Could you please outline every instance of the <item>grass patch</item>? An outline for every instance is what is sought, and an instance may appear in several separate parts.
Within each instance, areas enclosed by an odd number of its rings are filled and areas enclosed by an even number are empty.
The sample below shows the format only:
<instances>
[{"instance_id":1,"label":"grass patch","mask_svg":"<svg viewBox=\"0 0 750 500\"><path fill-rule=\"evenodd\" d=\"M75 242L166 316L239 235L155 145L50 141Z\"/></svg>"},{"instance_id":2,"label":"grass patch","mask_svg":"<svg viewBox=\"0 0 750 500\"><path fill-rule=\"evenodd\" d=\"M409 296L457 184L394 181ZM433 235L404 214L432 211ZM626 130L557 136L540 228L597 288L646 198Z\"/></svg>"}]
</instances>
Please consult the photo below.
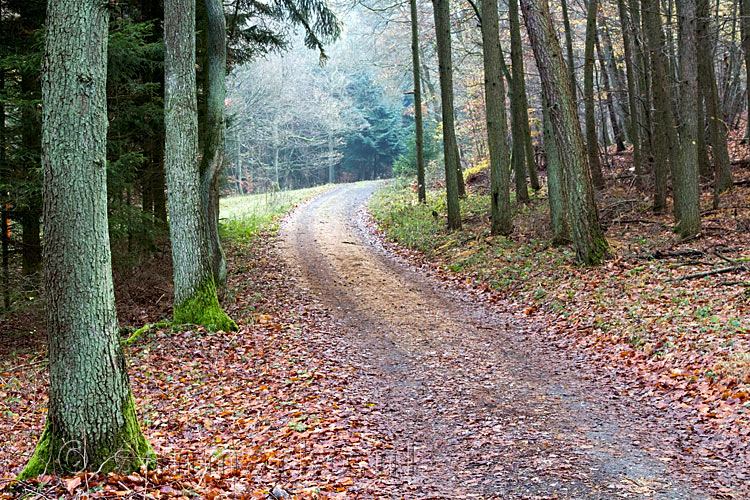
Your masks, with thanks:
<instances>
[{"instance_id":1,"label":"grass patch","mask_svg":"<svg viewBox=\"0 0 750 500\"><path fill-rule=\"evenodd\" d=\"M281 219L297 204L331 189L331 184L304 189L273 192L226 198L221 199L220 210L220 229L222 237L231 240L238 240L251 239L265 232L278 230L278 225Z\"/></svg>"}]
</instances>

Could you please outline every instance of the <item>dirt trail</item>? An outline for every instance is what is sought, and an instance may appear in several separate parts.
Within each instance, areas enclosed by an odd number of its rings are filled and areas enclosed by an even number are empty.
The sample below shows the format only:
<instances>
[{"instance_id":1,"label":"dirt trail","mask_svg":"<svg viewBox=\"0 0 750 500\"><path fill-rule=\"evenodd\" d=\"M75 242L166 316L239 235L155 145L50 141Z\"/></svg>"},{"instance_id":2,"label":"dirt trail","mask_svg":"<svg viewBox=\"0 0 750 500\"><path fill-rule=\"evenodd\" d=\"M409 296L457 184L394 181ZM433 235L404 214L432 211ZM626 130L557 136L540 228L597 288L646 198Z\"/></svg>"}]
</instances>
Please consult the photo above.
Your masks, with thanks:
<instances>
[{"instance_id":1,"label":"dirt trail","mask_svg":"<svg viewBox=\"0 0 750 500\"><path fill-rule=\"evenodd\" d=\"M350 361L362 375L356 383L382 412L382 427L390 433L394 446L379 458L379 472L392 477L392 490L383 492L383 498L496 498L519 499L548 498L605 499L615 498L692 499L713 498L672 474L681 468L673 463L668 467L652 453L656 445L641 431L649 424L619 408L581 381L572 380L570 367L558 365L554 357L527 346L528 327L509 315L486 309L467 298L450 292L394 260L372 244L357 215L376 184L345 185L302 205L287 221L282 230L283 251L303 288L299 293L310 293L318 299L342 325L340 341Z\"/></svg>"}]
</instances>

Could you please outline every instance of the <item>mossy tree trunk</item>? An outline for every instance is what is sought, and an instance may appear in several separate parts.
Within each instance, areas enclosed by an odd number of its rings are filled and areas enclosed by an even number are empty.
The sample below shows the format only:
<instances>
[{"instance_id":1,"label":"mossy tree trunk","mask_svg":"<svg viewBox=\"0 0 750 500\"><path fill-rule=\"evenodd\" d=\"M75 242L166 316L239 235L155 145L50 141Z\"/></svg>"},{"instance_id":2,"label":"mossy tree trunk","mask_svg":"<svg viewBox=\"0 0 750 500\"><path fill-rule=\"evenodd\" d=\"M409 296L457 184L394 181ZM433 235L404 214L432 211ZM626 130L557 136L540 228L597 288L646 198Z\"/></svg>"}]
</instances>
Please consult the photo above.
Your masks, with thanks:
<instances>
[{"instance_id":1,"label":"mossy tree trunk","mask_svg":"<svg viewBox=\"0 0 750 500\"><path fill-rule=\"evenodd\" d=\"M209 254L213 276L217 287L225 288L227 279L226 260L219 234L219 194L218 183L223 162L225 145L225 118L226 78L226 21L221 0L205 0L207 35L207 75L205 104L206 108L201 166L201 195L206 225Z\"/></svg>"},{"instance_id":2,"label":"mossy tree trunk","mask_svg":"<svg viewBox=\"0 0 750 500\"><path fill-rule=\"evenodd\" d=\"M437 47L440 77L440 87L443 128L443 136L448 222L448 229L455 230L461 228L458 170L458 153L455 135L453 91L453 78L449 0L433 0L433 8L436 30Z\"/></svg>"},{"instance_id":3,"label":"mossy tree trunk","mask_svg":"<svg viewBox=\"0 0 750 500\"><path fill-rule=\"evenodd\" d=\"M678 0L677 5L679 32L679 40L680 112L680 144L682 159L679 180L680 187L675 201L679 206L679 216L678 233L684 238L692 237L700 232L701 225L700 216L700 192L698 178L697 135L704 132L698 129L698 85L697 81L698 71L698 47L696 33L696 0Z\"/></svg>"},{"instance_id":4,"label":"mossy tree trunk","mask_svg":"<svg viewBox=\"0 0 750 500\"><path fill-rule=\"evenodd\" d=\"M584 97L587 152L594 186L600 188L604 186L604 181L599 153L599 148L596 129L594 94L594 42L596 34L596 24L598 8L598 0L588 0L585 48L584 83Z\"/></svg>"},{"instance_id":5,"label":"mossy tree trunk","mask_svg":"<svg viewBox=\"0 0 750 500\"><path fill-rule=\"evenodd\" d=\"M233 330L238 327L221 308L218 301L210 259L205 216L201 200L201 186L198 161L198 135L195 60L195 22L196 8L194 0L166 0L165 7L165 155L169 221L173 260L175 301L173 317L174 323L202 325L215 330Z\"/></svg>"},{"instance_id":6,"label":"mossy tree trunk","mask_svg":"<svg viewBox=\"0 0 750 500\"><path fill-rule=\"evenodd\" d=\"M565 178L571 230L577 257L583 264L598 264L609 255L609 247L600 224L581 128L573 98L562 52L551 19L546 0L521 0L525 21L539 72L560 159L565 169Z\"/></svg>"},{"instance_id":7,"label":"mossy tree trunk","mask_svg":"<svg viewBox=\"0 0 750 500\"><path fill-rule=\"evenodd\" d=\"M485 98L491 181L491 235L505 235L510 233L512 228L510 209L509 182L509 167L510 161L507 143L507 120L505 106L505 92L502 72L499 36L499 21L497 0L483 0L481 7L482 11L482 20L481 24L485 81Z\"/></svg>"},{"instance_id":8,"label":"mossy tree trunk","mask_svg":"<svg viewBox=\"0 0 750 500\"><path fill-rule=\"evenodd\" d=\"M106 86L108 18L107 4L97 0L48 2L45 42L45 67L42 90L43 113L44 237L45 281L50 380L49 407L45 429L34 454L20 476L26 479L46 472L61 475L87 470L131 472L152 458L153 452L139 428L118 329L112 279L107 214L106 165L107 114L106 105Z\"/></svg>"},{"instance_id":9,"label":"mossy tree trunk","mask_svg":"<svg viewBox=\"0 0 750 500\"><path fill-rule=\"evenodd\" d=\"M422 98L420 69L419 50L419 26L417 6L416 0L410 0L411 42L414 95L415 121L415 140L417 167L417 173L418 199L420 203L426 203L425 170L423 143L423 131Z\"/></svg>"}]
</instances>

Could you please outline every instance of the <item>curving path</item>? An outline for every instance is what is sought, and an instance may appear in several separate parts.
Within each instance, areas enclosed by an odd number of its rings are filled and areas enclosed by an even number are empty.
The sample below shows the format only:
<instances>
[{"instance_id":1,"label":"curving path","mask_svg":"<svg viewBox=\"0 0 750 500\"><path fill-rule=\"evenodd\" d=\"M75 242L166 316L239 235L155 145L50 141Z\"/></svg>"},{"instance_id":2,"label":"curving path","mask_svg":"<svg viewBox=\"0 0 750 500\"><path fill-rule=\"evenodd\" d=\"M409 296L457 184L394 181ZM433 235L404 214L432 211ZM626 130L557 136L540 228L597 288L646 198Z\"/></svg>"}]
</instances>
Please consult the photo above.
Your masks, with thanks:
<instances>
[{"instance_id":1,"label":"curving path","mask_svg":"<svg viewBox=\"0 0 750 500\"><path fill-rule=\"evenodd\" d=\"M283 251L304 292L317 297L341 325L339 340L362 375L355 383L381 412L383 431L389 433L394 446L378 457L376 472L392 479L389 487L384 490L381 498L584 499L706 499L711 497L673 475L681 466L659 458L653 436L645 438L648 423L620 408L612 409L613 403L581 380L561 360L532 346L530 327L504 313L490 310L448 290L393 259L371 241L358 214L377 184L343 185L299 207L282 226Z\"/></svg>"}]
</instances>

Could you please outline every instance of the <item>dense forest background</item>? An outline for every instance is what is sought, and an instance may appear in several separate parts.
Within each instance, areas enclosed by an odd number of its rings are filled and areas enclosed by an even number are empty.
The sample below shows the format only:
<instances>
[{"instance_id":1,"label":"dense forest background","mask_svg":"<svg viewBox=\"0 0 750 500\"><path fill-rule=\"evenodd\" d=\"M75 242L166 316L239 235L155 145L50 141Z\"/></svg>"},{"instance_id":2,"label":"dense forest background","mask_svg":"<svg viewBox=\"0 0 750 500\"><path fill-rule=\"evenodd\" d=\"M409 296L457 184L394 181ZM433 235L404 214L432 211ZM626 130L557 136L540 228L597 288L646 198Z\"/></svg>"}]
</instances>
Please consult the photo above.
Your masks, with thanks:
<instances>
[{"instance_id":1,"label":"dense forest background","mask_svg":"<svg viewBox=\"0 0 750 500\"><path fill-rule=\"evenodd\" d=\"M238 0L225 4L228 56L227 130L221 189L225 195L258 193L336 182L414 175L418 171L411 29L415 19L424 135L422 149L430 186L445 184L439 44L431 3L416 2L414 19L408 3L366 2L332 4L342 24L329 31L303 23L293 8L314 9L316 4L283 2L261 3ZM714 209L737 181L731 174L732 163L742 162L731 148L747 135L747 7L741 0L697 1L694 31L686 31L681 1L606 0L599 2L555 2L549 6L554 30L563 47L577 121L584 133L592 184L633 187L658 210L673 209L676 223L681 221L679 194L684 163L696 164L697 175L685 174L691 187L701 182L712 191ZM127 1L113 7L110 21L107 96L109 127L107 154L109 223L116 268L128 267L163 254L167 219L164 172L163 7L160 2ZM4 308L36 301L43 235L40 160L41 119L40 92L45 2L3 0L0 48L0 189L2 205ZM550 182L550 137L545 138L542 87L535 51L515 2L501 1L498 7L502 73L506 87L507 127L505 143L513 176L512 197L522 202ZM471 175L489 166L481 4L456 2L449 5L454 110L458 168ZM197 24L197 67L199 127L205 127L207 71L205 16L199 8ZM683 32L696 34L695 99L682 74L692 57L684 55ZM569 240L564 225L553 228L555 240ZM555 225L555 194L550 187L551 216ZM695 188L684 190L695 201ZM683 228L686 237L697 231Z\"/></svg>"}]
</instances>

